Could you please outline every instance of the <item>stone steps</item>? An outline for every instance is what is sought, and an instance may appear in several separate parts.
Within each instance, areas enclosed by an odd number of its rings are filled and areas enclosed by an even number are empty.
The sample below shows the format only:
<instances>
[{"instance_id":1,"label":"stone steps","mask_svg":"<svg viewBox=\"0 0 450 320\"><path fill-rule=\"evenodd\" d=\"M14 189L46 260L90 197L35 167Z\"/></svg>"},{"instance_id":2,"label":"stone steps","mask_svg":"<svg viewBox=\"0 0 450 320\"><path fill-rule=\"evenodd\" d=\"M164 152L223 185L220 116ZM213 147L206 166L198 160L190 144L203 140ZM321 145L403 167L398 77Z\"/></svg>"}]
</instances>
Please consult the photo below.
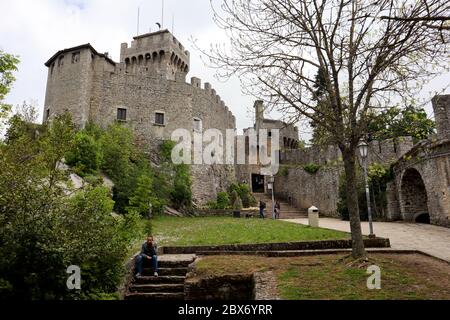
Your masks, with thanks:
<instances>
[{"instance_id":1,"label":"stone steps","mask_svg":"<svg viewBox=\"0 0 450 320\"><path fill-rule=\"evenodd\" d=\"M134 283L137 284L180 284L184 283L186 277L185 276L159 276L161 277L146 276L140 277L142 278L135 279Z\"/></svg>"},{"instance_id":2,"label":"stone steps","mask_svg":"<svg viewBox=\"0 0 450 320\"><path fill-rule=\"evenodd\" d=\"M185 276L187 272L188 269L186 268L180 268L176 267L178 268L159 268L158 272L159 274L159 276ZM153 274L153 270L150 268L144 268L143 276L152 276Z\"/></svg>"},{"instance_id":3,"label":"stone steps","mask_svg":"<svg viewBox=\"0 0 450 320\"><path fill-rule=\"evenodd\" d=\"M145 293L183 293L184 291L184 283L180 284L169 284L166 283L162 284L136 284L130 287L130 292Z\"/></svg>"},{"instance_id":4,"label":"stone steps","mask_svg":"<svg viewBox=\"0 0 450 320\"><path fill-rule=\"evenodd\" d=\"M158 264L159 268L158 273L160 277L154 277L152 268L151 267L151 261L144 261L144 272L142 277L134 279L125 296L125 300L147 300L151 301L160 300L184 300L184 283L188 270L188 266L194 261L194 257L182 259L177 256L165 256L161 256Z\"/></svg>"},{"instance_id":5,"label":"stone steps","mask_svg":"<svg viewBox=\"0 0 450 320\"><path fill-rule=\"evenodd\" d=\"M292 219L307 218L307 211L303 209L299 209L288 204L290 203L276 199L275 200L275 201L279 200L281 208L280 219ZM257 200L262 198L265 203L266 201L267 207L265 211L267 217L271 216L272 212L272 198L267 195L264 195L263 197L256 195Z\"/></svg>"},{"instance_id":6,"label":"stone steps","mask_svg":"<svg viewBox=\"0 0 450 320\"><path fill-rule=\"evenodd\" d=\"M184 300L184 293L182 292L180 293L130 293L126 295L125 300L136 300L140 301L144 300L155 301L160 301L165 300L163 301L172 300Z\"/></svg>"}]
</instances>

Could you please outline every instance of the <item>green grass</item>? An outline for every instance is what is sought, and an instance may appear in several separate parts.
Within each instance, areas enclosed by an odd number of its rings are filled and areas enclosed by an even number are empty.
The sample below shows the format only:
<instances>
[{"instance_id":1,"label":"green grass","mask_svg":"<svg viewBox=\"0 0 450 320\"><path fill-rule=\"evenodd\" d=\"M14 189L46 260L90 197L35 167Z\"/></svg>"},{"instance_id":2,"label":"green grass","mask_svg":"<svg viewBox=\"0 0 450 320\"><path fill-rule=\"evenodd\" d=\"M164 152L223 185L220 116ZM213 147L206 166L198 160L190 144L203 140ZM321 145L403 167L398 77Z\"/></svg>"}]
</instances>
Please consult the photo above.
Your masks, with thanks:
<instances>
[{"instance_id":1,"label":"green grass","mask_svg":"<svg viewBox=\"0 0 450 320\"><path fill-rule=\"evenodd\" d=\"M281 221L254 219L239 219L224 217L190 218L164 217L158 217L153 220L153 232L160 246L185 246L239 244L269 243L319 240L342 239L349 239L349 234L343 232L318 228L312 228L305 226Z\"/></svg>"},{"instance_id":2,"label":"green grass","mask_svg":"<svg viewBox=\"0 0 450 320\"><path fill-rule=\"evenodd\" d=\"M349 265L350 260L340 253L336 255L308 256L292 258L271 258L252 256L219 256L203 257L196 263L195 272L195 277L200 279L233 274L250 274L257 272L272 271L276 277L278 295L281 299L288 300L381 300L450 299L450 268L447 264L422 255L382 254L370 254L370 264L358 265ZM367 285L367 280L369 276L366 272L368 265L377 264L381 269L381 290L368 290Z\"/></svg>"}]
</instances>

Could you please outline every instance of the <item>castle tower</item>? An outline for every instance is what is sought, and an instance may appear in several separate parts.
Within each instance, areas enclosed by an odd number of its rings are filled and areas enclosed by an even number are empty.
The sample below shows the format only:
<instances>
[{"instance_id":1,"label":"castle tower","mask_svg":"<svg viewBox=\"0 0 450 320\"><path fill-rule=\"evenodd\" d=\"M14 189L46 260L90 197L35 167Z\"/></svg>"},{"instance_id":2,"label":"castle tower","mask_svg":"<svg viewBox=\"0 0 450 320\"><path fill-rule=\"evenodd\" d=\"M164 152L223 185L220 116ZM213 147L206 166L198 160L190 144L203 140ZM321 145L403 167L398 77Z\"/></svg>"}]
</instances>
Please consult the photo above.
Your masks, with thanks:
<instances>
[{"instance_id":1,"label":"castle tower","mask_svg":"<svg viewBox=\"0 0 450 320\"><path fill-rule=\"evenodd\" d=\"M259 131L262 128L264 119L264 106L263 101L259 100L258 100L254 102L255 114L255 130Z\"/></svg>"},{"instance_id":2,"label":"castle tower","mask_svg":"<svg viewBox=\"0 0 450 320\"><path fill-rule=\"evenodd\" d=\"M140 74L159 75L167 80L186 81L186 76L189 71L190 61L190 54L176 38L167 30L162 30L157 32L145 34L134 37L130 47L126 43L122 43L121 48L121 53L120 62L125 65L126 72L136 74Z\"/></svg>"},{"instance_id":3,"label":"castle tower","mask_svg":"<svg viewBox=\"0 0 450 320\"><path fill-rule=\"evenodd\" d=\"M48 68L48 74L46 91L44 115L43 122L51 119L55 116L63 114L67 112L70 113L74 122L78 127L83 128L90 119L90 112L92 96L92 86L96 70L111 71L115 70L115 62L110 59L107 54L100 54L88 43L83 45L59 51L48 60L45 64Z\"/></svg>"},{"instance_id":4,"label":"castle tower","mask_svg":"<svg viewBox=\"0 0 450 320\"><path fill-rule=\"evenodd\" d=\"M432 100L435 117L436 125L437 129L438 139L450 139L450 95L437 95Z\"/></svg>"}]
</instances>

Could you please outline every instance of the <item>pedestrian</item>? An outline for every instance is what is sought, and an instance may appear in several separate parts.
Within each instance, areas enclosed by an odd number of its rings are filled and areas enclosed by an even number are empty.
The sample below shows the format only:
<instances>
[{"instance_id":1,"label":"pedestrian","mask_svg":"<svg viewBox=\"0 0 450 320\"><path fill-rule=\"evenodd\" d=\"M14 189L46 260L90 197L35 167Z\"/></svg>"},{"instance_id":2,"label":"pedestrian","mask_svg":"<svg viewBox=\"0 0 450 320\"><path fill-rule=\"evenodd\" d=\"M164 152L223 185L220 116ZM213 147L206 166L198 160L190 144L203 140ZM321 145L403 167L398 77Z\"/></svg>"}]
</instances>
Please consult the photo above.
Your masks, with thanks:
<instances>
[{"instance_id":1,"label":"pedestrian","mask_svg":"<svg viewBox=\"0 0 450 320\"><path fill-rule=\"evenodd\" d=\"M260 200L259 208L260 212L260 217L261 219L265 219L265 215L264 211L266 207L266 203L264 201Z\"/></svg>"},{"instance_id":2,"label":"pedestrian","mask_svg":"<svg viewBox=\"0 0 450 320\"><path fill-rule=\"evenodd\" d=\"M280 219L281 207L281 205L279 201L276 201L275 208L275 219Z\"/></svg>"}]
</instances>

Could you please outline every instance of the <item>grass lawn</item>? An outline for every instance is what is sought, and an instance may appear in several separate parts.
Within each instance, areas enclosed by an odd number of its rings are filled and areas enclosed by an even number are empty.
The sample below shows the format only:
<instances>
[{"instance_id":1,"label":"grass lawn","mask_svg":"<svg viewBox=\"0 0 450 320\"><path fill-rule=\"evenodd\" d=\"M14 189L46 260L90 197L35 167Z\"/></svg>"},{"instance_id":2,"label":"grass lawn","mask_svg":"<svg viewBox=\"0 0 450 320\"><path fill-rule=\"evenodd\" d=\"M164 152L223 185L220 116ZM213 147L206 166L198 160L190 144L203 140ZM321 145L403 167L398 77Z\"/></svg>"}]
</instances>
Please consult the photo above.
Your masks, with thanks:
<instances>
[{"instance_id":1,"label":"grass lawn","mask_svg":"<svg viewBox=\"0 0 450 320\"><path fill-rule=\"evenodd\" d=\"M343 232L318 228L312 228L287 222L270 220L252 219L239 219L224 217L188 218L166 217L158 217L153 220L153 234L156 236L159 246L184 246L207 245L239 244L270 243L298 241L342 239L348 239L350 235Z\"/></svg>"},{"instance_id":2,"label":"grass lawn","mask_svg":"<svg viewBox=\"0 0 450 320\"><path fill-rule=\"evenodd\" d=\"M350 266L348 260L342 255L327 255L292 258L272 258L241 256L221 256L205 257L198 261L196 268L196 277L204 277L218 275L252 273L258 271L273 271L277 280L277 288L273 288L283 300L351 300L355 299L364 300L393 299L398 300L425 299L450 299L450 265L422 255L382 254L374 254L370 256L370 265L375 264L381 268L381 290L368 290L366 284L369 276L366 272L368 265L362 266Z\"/></svg>"}]
</instances>

